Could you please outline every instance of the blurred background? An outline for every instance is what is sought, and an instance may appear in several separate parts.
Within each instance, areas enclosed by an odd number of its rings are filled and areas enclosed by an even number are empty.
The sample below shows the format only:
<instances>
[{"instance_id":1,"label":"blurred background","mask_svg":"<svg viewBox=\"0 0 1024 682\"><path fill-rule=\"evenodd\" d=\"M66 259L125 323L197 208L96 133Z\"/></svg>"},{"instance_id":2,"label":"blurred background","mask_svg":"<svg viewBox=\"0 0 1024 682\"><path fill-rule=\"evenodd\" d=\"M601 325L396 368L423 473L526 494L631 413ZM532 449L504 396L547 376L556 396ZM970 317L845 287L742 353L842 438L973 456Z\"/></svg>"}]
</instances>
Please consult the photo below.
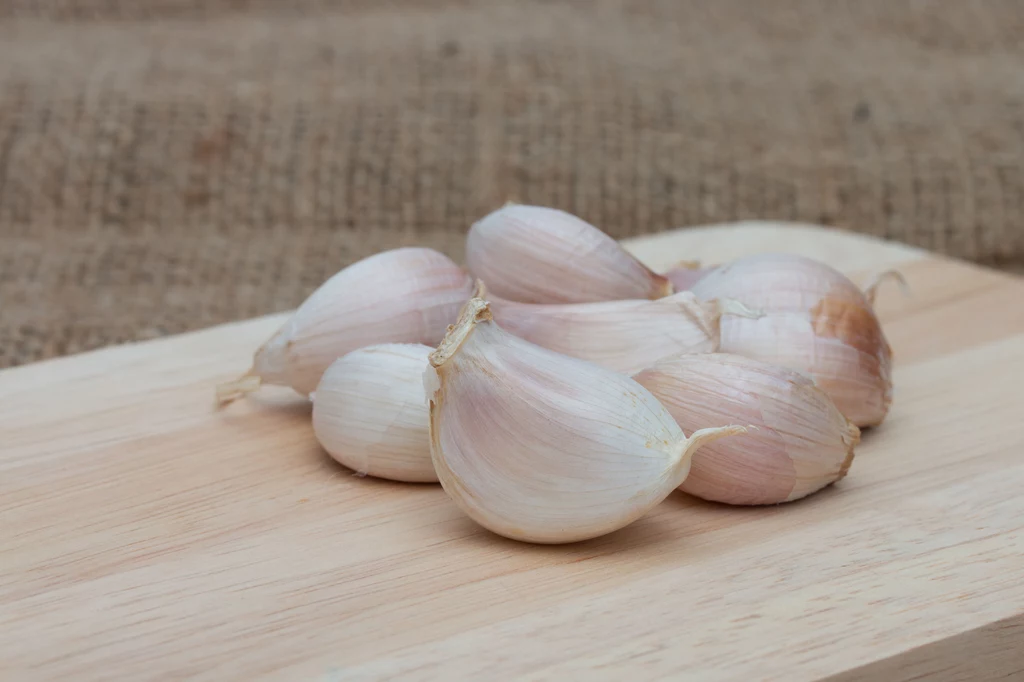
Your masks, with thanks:
<instances>
[{"instance_id":1,"label":"blurred background","mask_svg":"<svg viewBox=\"0 0 1024 682\"><path fill-rule=\"evenodd\" d=\"M506 1L410 0L0 0L0 367L293 308L324 279L355 259L398 245L429 244L461 260L465 232L472 221L509 200L559 207L579 215L618 238L681 227L754 218L819 223L886 237L999 268L1024 271L1024 1L906 0Z\"/></svg>"}]
</instances>

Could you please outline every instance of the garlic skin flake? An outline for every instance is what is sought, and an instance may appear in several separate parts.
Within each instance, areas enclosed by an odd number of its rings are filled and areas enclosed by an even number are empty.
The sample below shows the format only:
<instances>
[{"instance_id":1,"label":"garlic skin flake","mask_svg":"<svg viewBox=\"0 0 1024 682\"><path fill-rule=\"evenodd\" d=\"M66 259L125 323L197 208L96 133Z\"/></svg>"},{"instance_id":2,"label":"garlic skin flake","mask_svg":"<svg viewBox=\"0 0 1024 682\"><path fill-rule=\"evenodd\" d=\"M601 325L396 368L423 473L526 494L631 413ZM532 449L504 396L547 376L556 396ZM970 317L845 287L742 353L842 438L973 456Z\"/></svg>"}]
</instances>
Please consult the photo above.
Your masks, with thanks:
<instances>
[{"instance_id":1,"label":"garlic skin flake","mask_svg":"<svg viewBox=\"0 0 1024 682\"><path fill-rule=\"evenodd\" d=\"M484 217L472 226L467 237L466 252L467 264L474 277L483 280L493 295L513 301L528 303L578 303L627 299L655 299L673 293L672 285L666 278L650 270L605 233L579 218L563 211L543 207L510 204Z\"/></svg>"},{"instance_id":2,"label":"garlic skin flake","mask_svg":"<svg viewBox=\"0 0 1024 682\"><path fill-rule=\"evenodd\" d=\"M655 300L627 300L592 303L543 305L512 302L488 296L494 320L505 330L521 338L553 351L589 361L611 370L629 373L635 372L664 357L681 353L708 353L717 350L720 342L720 326L721 308L717 302L701 302L691 292L683 292Z\"/></svg>"},{"instance_id":3,"label":"garlic skin flake","mask_svg":"<svg viewBox=\"0 0 1024 682\"><path fill-rule=\"evenodd\" d=\"M757 427L744 434L707 445L694 455L689 475L681 485L681 490L704 499L737 505L775 504L800 499L844 477L853 461L855 447L860 441L860 430L845 418L826 395L807 378L791 370L736 355L715 353L698 356L678 356L663 360L633 377L662 403L685 431L739 420Z\"/></svg>"},{"instance_id":4,"label":"garlic skin flake","mask_svg":"<svg viewBox=\"0 0 1024 682\"><path fill-rule=\"evenodd\" d=\"M431 249L409 247L382 252L350 265L329 279L308 297L279 330L255 353L252 370L240 379L218 387L218 399L227 403L265 383L289 386L304 396L314 390L323 373L333 361L351 351L369 345L384 343L420 343L435 345L442 339L448 325L456 320L460 309L472 293L472 281L469 275L443 254Z\"/></svg>"},{"instance_id":5,"label":"garlic skin flake","mask_svg":"<svg viewBox=\"0 0 1024 682\"><path fill-rule=\"evenodd\" d=\"M431 455L442 487L460 508L476 522L494 532L513 539L539 543L565 543L600 536L630 524L671 493L685 479L693 452L706 442L744 431L741 427L704 429L687 438L666 409L646 390L627 376L541 348L506 332L493 322L487 303L479 298L470 299L458 322L430 358L431 367L423 377L430 403Z\"/></svg>"},{"instance_id":6,"label":"garlic skin flake","mask_svg":"<svg viewBox=\"0 0 1024 682\"><path fill-rule=\"evenodd\" d=\"M807 375L831 398L842 413L859 427L877 425L884 420L892 401L891 350L869 300L857 286L842 274L826 265L800 256L768 254L744 258L714 269L694 284L690 290L701 300L733 299L764 314L759 318L727 317L721 321L721 351L747 356L792 369Z\"/></svg>"},{"instance_id":7,"label":"garlic skin flake","mask_svg":"<svg viewBox=\"0 0 1024 682\"><path fill-rule=\"evenodd\" d=\"M362 475L407 482L434 482L438 481L431 459L429 440L428 409L423 390L423 375L433 348L419 344L380 344L353 351L333 362L324 374L313 396L312 425L318 441L335 460Z\"/></svg>"}]
</instances>

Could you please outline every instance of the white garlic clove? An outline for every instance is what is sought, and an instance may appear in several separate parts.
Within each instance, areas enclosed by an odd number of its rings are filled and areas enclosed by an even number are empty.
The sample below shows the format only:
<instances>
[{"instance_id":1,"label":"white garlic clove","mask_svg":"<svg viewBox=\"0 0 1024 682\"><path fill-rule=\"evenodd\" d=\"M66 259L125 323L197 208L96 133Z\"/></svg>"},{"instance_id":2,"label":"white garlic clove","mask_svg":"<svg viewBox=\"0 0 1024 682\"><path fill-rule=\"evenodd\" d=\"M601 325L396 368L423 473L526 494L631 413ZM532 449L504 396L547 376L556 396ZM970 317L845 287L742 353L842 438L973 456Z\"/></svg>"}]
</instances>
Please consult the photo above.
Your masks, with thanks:
<instances>
[{"instance_id":1,"label":"white garlic clove","mask_svg":"<svg viewBox=\"0 0 1024 682\"><path fill-rule=\"evenodd\" d=\"M494 319L505 331L553 351L593 362L611 370L630 373L637 371L664 357L681 353L706 353L716 351L719 345L719 322L722 310L717 302L701 302L689 291L654 300L628 300L573 304L526 304L488 297Z\"/></svg>"},{"instance_id":2,"label":"white garlic clove","mask_svg":"<svg viewBox=\"0 0 1024 682\"><path fill-rule=\"evenodd\" d=\"M304 396L313 391L327 367L337 358L355 349L378 343L420 343L435 345L443 338L446 328L457 318L459 309L472 294L472 281L469 275L443 254L431 249L410 247L383 252L354 263L330 278L307 298L277 333L256 352L252 369L245 377L218 387L218 396L222 402L230 401L264 383L290 386Z\"/></svg>"},{"instance_id":3,"label":"white garlic clove","mask_svg":"<svg viewBox=\"0 0 1024 682\"><path fill-rule=\"evenodd\" d=\"M687 438L664 407L646 390L627 376L541 348L507 333L493 322L486 302L474 297L430 360L432 366L423 377L430 402L431 449L435 469L446 492L464 512L484 527L512 539L542 543L565 543L595 537L628 525L662 500L685 478L693 451L710 440L744 431L739 427L704 429Z\"/></svg>"},{"instance_id":4,"label":"white garlic clove","mask_svg":"<svg viewBox=\"0 0 1024 682\"><path fill-rule=\"evenodd\" d=\"M707 445L694 455L689 475L681 485L683 491L708 500L739 505L776 504L804 497L844 477L852 462L860 430L842 415L825 393L800 373L737 355L715 353L698 356L678 356L663 360L633 377L650 391L668 410L685 431L740 421L755 426L748 433Z\"/></svg>"},{"instance_id":5,"label":"white garlic clove","mask_svg":"<svg viewBox=\"0 0 1024 682\"><path fill-rule=\"evenodd\" d=\"M437 482L437 477L431 459L429 440L428 409L423 389L423 375L433 348L418 344L381 344L355 350L333 362L325 372L316 389L313 401L312 420L314 432L321 445L335 460L362 475L407 482Z\"/></svg>"},{"instance_id":6,"label":"white garlic clove","mask_svg":"<svg viewBox=\"0 0 1024 682\"><path fill-rule=\"evenodd\" d=\"M466 254L468 267L476 278L482 279L493 294L509 300L530 303L576 303L628 299L655 299L673 293L671 283L664 277L652 271L627 252L614 240L596 227L564 211L542 207L510 204L484 217L472 226L467 237Z\"/></svg>"},{"instance_id":7,"label":"white garlic clove","mask_svg":"<svg viewBox=\"0 0 1024 682\"><path fill-rule=\"evenodd\" d=\"M729 317L721 321L721 351L744 355L804 373L825 391L844 415L859 426L877 425L884 420L892 400L891 351L868 299L848 278L824 264L800 256L768 254L741 259L713 270L700 279L690 290L701 300L733 299L764 314L759 318Z\"/></svg>"}]
</instances>

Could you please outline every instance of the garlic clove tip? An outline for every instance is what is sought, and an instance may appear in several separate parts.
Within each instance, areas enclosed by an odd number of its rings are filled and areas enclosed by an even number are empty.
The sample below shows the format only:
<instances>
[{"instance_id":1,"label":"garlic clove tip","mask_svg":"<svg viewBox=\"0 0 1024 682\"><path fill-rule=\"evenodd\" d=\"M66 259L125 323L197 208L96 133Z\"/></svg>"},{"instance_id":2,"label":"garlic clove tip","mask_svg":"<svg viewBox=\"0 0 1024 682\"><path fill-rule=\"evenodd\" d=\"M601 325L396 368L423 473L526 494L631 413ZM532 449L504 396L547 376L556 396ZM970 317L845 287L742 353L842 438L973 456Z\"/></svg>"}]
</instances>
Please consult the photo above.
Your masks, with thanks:
<instances>
[{"instance_id":1,"label":"garlic clove tip","mask_svg":"<svg viewBox=\"0 0 1024 682\"><path fill-rule=\"evenodd\" d=\"M872 278L864 289L864 294L870 304L874 306L876 295L880 285L887 281L895 281L899 287L904 296L911 296L911 290L907 281L901 272L893 269L889 269L876 275Z\"/></svg>"},{"instance_id":2,"label":"garlic clove tip","mask_svg":"<svg viewBox=\"0 0 1024 682\"><path fill-rule=\"evenodd\" d=\"M259 389L262 383L262 378L251 370L250 371L234 380L222 383L216 386L216 398L218 406L225 406Z\"/></svg>"},{"instance_id":3,"label":"garlic clove tip","mask_svg":"<svg viewBox=\"0 0 1024 682\"><path fill-rule=\"evenodd\" d=\"M484 300L475 296L466 302L460 314L459 320L453 325L449 326L448 332L435 351L430 354L429 359L431 365L436 368L444 365L458 350L461 345L472 332L476 324L483 321L490 321L492 316L488 303Z\"/></svg>"},{"instance_id":4,"label":"garlic clove tip","mask_svg":"<svg viewBox=\"0 0 1024 682\"><path fill-rule=\"evenodd\" d=\"M694 453L702 447L710 443L725 437L746 433L749 427L735 425L698 429L680 443L682 453L676 465L677 479L675 487L681 485L688 474Z\"/></svg>"}]
</instances>

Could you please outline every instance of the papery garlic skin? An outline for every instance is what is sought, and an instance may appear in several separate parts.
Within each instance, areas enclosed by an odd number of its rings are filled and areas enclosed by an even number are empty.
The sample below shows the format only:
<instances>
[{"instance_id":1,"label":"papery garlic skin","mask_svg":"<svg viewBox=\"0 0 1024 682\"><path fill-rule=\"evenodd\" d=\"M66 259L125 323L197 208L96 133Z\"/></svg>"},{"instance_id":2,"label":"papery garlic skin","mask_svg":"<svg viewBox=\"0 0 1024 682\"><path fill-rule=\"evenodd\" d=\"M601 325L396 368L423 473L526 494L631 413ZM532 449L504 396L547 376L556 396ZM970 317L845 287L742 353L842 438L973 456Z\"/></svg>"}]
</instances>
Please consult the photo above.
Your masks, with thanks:
<instances>
[{"instance_id":1,"label":"papery garlic skin","mask_svg":"<svg viewBox=\"0 0 1024 682\"><path fill-rule=\"evenodd\" d=\"M415 482L437 482L430 452L428 408L423 389L423 373L429 365L428 358L433 348L419 344L380 344L353 351L333 362L325 372L313 396L312 425L318 441L335 460L360 474L398 481Z\"/></svg>"},{"instance_id":2,"label":"papery garlic skin","mask_svg":"<svg viewBox=\"0 0 1024 682\"><path fill-rule=\"evenodd\" d=\"M409 247L383 252L354 263L330 278L307 298L278 331L255 354L253 367L248 376L257 376L262 383L285 385L306 396L314 390L323 373L334 360L355 349L379 343L421 343L436 345L443 337L447 326L457 319L459 309L472 294L472 281L469 275L443 254L428 248ZM221 400L228 401L251 388L235 386L244 383L244 379L217 389Z\"/></svg>"},{"instance_id":3,"label":"papery garlic skin","mask_svg":"<svg viewBox=\"0 0 1024 682\"><path fill-rule=\"evenodd\" d=\"M529 303L577 303L627 299L655 299L673 293L671 282L650 270L605 233L579 218L563 211L543 207L510 204L484 217L472 226L467 237L466 252L467 264L474 277L483 280L492 294L508 300Z\"/></svg>"},{"instance_id":4,"label":"papery garlic skin","mask_svg":"<svg viewBox=\"0 0 1024 682\"><path fill-rule=\"evenodd\" d=\"M800 256L768 254L744 258L716 268L701 278L690 290L701 300L732 299L764 314L759 318L727 317L721 321L721 350L758 359L804 373L826 392L843 414L858 426L877 425L884 420L892 401L891 350L868 299L848 278L826 265Z\"/></svg>"},{"instance_id":5,"label":"papery garlic skin","mask_svg":"<svg viewBox=\"0 0 1024 682\"><path fill-rule=\"evenodd\" d=\"M476 297L468 303L459 322L431 358L432 369L423 377L430 402L431 455L441 484L458 506L479 524L508 538L539 543L564 543L596 537L630 524L667 496L685 478L693 451L708 441L743 431L738 427L704 430L687 439L672 417L650 393L627 376L541 348L505 332L492 321L486 302Z\"/></svg>"},{"instance_id":6,"label":"papery garlic skin","mask_svg":"<svg viewBox=\"0 0 1024 682\"><path fill-rule=\"evenodd\" d=\"M637 371L664 357L681 353L708 353L717 350L720 342L719 323L722 312L717 302L701 302L689 291L654 300L628 300L593 303L544 305L513 302L487 296L494 319L505 331L550 350L589 361L615 371L630 373Z\"/></svg>"},{"instance_id":7,"label":"papery garlic skin","mask_svg":"<svg viewBox=\"0 0 1024 682\"><path fill-rule=\"evenodd\" d=\"M754 359L717 353L696 356L683 355L665 359L633 377L662 403L685 431L738 421L755 426L746 433L707 445L694 455L689 475L682 484L681 490L704 499L738 505L774 504L800 499L844 477L853 461L854 449L860 439L859 429L846 419L824 392L801 374Z\"/></svg>"}]
</instances>

